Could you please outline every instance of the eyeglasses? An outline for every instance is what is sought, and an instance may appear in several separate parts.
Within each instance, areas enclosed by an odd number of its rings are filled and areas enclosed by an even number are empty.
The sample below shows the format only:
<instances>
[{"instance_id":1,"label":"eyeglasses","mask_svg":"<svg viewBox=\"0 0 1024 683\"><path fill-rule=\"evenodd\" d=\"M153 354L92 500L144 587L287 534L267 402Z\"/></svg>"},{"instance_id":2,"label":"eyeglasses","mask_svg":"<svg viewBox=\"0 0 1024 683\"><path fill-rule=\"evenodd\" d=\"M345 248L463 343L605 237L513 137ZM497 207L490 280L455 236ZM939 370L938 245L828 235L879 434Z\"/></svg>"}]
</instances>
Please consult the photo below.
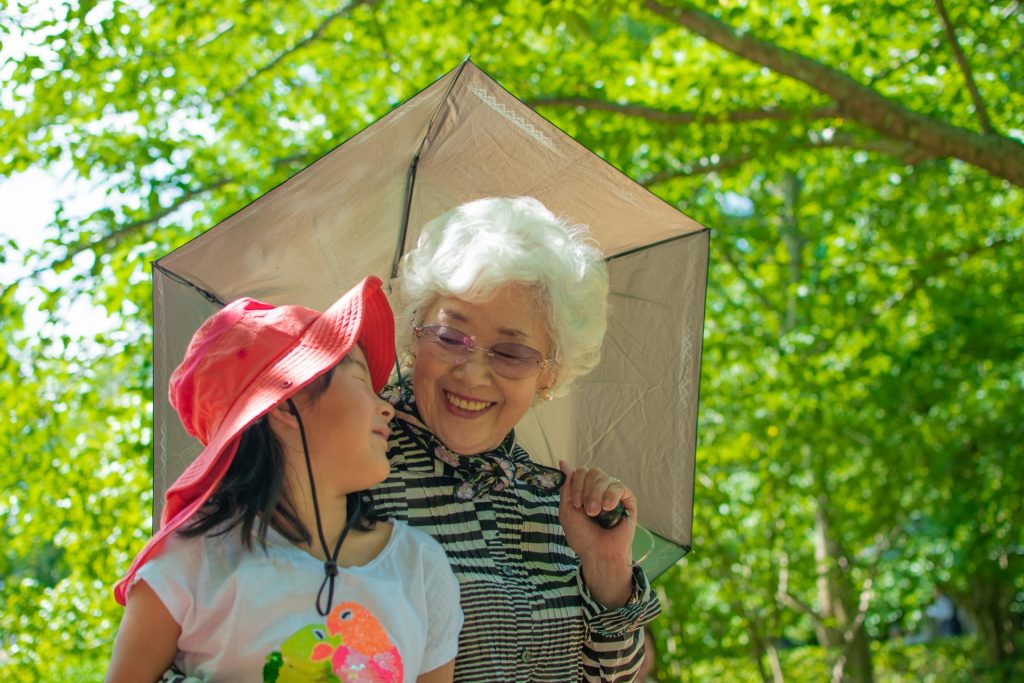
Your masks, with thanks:
<instances>
[{"instance_id":1,"label":"eyeglasses","mask_svg":"<svg viewBox=\"0 0 1024 683\"><path fill-rule=\"evenodd\" d=\"M474 352L478 350L483 351L491 368L498 374L509 379L521 379L533 376L547 368L554 362L554 358L544 358L542 353L526 345L509 342L500 342L488 348L477 346L474 339L460 330L444 325L429 325L419 326L412 324L414 336L425 342L424 349L435 358L444 362L460 365L468 361Z\"/></svg>"}]
</instances>

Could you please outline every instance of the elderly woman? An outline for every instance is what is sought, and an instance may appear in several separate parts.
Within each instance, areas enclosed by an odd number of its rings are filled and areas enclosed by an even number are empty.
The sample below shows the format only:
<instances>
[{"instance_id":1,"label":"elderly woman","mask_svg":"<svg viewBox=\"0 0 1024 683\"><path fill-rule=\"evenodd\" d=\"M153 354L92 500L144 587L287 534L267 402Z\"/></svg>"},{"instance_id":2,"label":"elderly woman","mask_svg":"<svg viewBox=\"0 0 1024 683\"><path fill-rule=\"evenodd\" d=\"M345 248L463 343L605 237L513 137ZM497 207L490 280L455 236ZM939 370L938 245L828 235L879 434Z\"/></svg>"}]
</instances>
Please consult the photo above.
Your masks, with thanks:
<instances>
[{"instance_id":1,"label":"elderly woman","mask_svg":"<svg viewBox=\"0 0 1024 683\"><path fill-rule=\"evenodd\" d=\"M598 469L562 467L564 475L536 464L516 441L514 427L536 400L545 400L596 365L606 327L608 281L603 257L580 229L567 226L533 198L490 198L467 203L427 225L415 249L404 257L396 284L399 347L407 354L398 381L384 392L397 408L388 449L393 472L371 493L378 510L431 533L443 545L460 584L465 621L460 639L454 680L475 683L490 681L512 682L633 681L643 657L643 625L659 613L658 603L643 573L631 560L632 524L624 523L607 530L590 518L621 503L635 519L637 505L629 489Z\"/></svg>"}]
</instances>

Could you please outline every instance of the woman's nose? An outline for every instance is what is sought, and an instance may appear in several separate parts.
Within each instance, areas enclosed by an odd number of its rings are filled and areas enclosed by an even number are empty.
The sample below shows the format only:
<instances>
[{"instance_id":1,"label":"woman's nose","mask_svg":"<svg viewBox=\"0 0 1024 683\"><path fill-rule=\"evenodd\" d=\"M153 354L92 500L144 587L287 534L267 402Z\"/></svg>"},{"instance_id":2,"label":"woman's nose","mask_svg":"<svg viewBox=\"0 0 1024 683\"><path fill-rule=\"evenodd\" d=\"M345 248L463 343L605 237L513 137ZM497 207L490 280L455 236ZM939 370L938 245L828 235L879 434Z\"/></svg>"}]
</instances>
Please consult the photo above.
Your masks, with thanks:
<instances>
[{"instance_id":1,"label":"woman's nose","mask_svg":"<svg viewBox=\"0 0 1024 683\"><path fill-rule=\"evenodd\" d=\"M454 372L459 373L463 380L472 383L480 383L488 380L491 372L489 355L485 349L477 348L473 348L472 353L454 368Z\"/></svg>"}]
</instances>

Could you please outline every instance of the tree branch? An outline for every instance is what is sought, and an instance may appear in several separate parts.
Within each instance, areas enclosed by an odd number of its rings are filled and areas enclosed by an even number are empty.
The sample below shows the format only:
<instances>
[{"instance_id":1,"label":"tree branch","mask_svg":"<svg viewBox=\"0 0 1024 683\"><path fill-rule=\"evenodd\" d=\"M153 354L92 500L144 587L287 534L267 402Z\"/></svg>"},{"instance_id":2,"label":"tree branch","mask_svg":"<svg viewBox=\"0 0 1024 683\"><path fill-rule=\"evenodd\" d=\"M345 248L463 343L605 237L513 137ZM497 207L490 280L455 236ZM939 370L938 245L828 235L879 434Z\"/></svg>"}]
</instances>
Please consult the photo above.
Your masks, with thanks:
<instances>
[{"instance_id":1,"label":"tree branch","mask_svg":"<svg viewBox=\"0 0 1024 683\"><path fill-rule=\"evenodd\" d=\"M782 318L782 315L776 304L767 299L762 290L754 284L746 273L744 268L733 258L728 250L724 248L718 251L729 264L743 283L762 303L769 311Z\"/></svg>"},{"instance_id":2,"label":"tree branch","mask_svg":"<svg viewBox=\"0 0 1024 683\"><path fill-rule=\"evenodd\" d=\"M938 12L942 20L948 40L953 50L956 59L964 76L968 90L975 107L982 130L986 133L995 133L990 121L979 91L974 80L972 72L958 40L953 26L945 6L944 0L934 0Z\"/></svg>"},{"instance_id":3,"label":"tree branch","mask_svg":"<svg viewBox=\"0 0 1024 683\"><path fill-rule=\"evenodd\" d=\"M718 278L709 279L708 287L714 290L732 309L741 310L746 307L734 300ZM766 348L772 348L777 346L778 338L760 329L749 333L752 338L757 340ZM735 401L745 398L754 399L760 395L759 390L753 390L748 393L730 393L730 398ZM698 481L705 487L712 490L716 488L712 480L702 473L698 477Z\"/></svg>"},{"instance_id":4,"label":"tree branch","mask_svg":"<svg viewBox=\"0 0 1024 683\"><path fill-rule=\"evenodd\" d=\"M926 151L919 149L908 143L882 138L860 138L848 133L837 132L827 139L816 135L812 138L788 141L781 144L776 143L769 149L773 152L802 149L843 148L862 150L891 156L900 162L909 165L920 163L930 158ZM675 179L734 169L760 156L752 151L721 158L718 162L689 164L677 169L665 169L640 180L640 184L648 187ZM760 154L764 154L767 147L759 147Z\"/></svg>"},{"instance_id":5,"label":"tree branch","mask_svg":"<svg viewBox=\"0 0 1024 683\"><path fill-rule=\"evenodd\" d=\"M873 576L868 576L865 580L863 589L859 597L857 612L854 619L841 633L841 639L844 644L843 648L833 667L831 679L832 683L841 683L844 679L844 670L853 646L857 632L863 625L874 594L873 589ZM882 550L887 550L890 544L884 543ZM878 570L876 565L873 570Z\"/></svg>"},{"instance_id":6,"label":"tree branch","mask_svg":"<svg viewBox=\"0 0 1024 683\"><path fill-rule=\"evenodd\" d=\"M698 175L734 169L758 156L752 152L725 157L714 163L699 163L695 165L687 165L679 169L667 169L656 173L640 181L641 185L648 187L677 178Z\"/></svg>"},{"instance_id":7,"label":"tree branch","mask_svg":"<svg viewBox=\"0 0 1024 683\"><path fill-rule=\"evenodd\" d=\"M926 152L927 151L905 142L888 138L861 138L848 133L835 132L830 139L814 141L811 147L831 147L855 149L878 153L890 156L907 165L914 165L934 157Z\"/></svg>"},{"instance_id":8,"label":"tree branch","mask_svg":"<svg viewBox=\"0 0 1024 683\"><path fill-rule=\"evenodd\" d=\"M375 33L381 45L382 52L385 58L389 61L395 61L395 58L384 30L375 13L371 12L371 22L373 25Z\"/></svg>"},{"instance_id":9,"label":"tree branch","mask_svg":"<svg viewBox=\"0 0 1024 683\"><path fill-rule=\"evenodd\" d=\"M982 252L1021 243L1022 239L1020 236L1007 235L988 239L986 241L967 248L949 249L931 253L926 258L918 259L909 259L898 262L894 265L920 268L931 265L940 265L946 263L949 259L956 258L962 262ZM930 275L942 269L936 269L929 272Z\"/></svg>"},{"instance_id":10,"label":"tree branch","mask_svg":"<svg viewBox=\"0 0 1024 683\"><path fill-rule=\"evenodd\" d=\"M787 554L783 553L779 559L780 570L779 577L779 584L775 596L778 603L808 616L817 628L823 626L823 619L821 615L810 606L804 603L790 594L788 590L788 580L789 576L788 563L789 558Z\"/></svg>"},{"instance_id":11,"label":"tree branch","mask_svg":"<svg viewBox=\"0 0 1024 683\"><path fill-rule=\"evenodd\" d=\"M940 267L930 268L921 268L911 275L911 281L908 287L899 292L895 292L863 318L859 327L864 328L893 308L900 302L906 300L927 281L929 277L949 269L985 251L996 249L1019 243L1019 239L1006 238L994 240L984 244L977 245L971 248L938 254L925 260L921 264L938 264L955 257L958 259L956 264L944 264Z\"/></svg>"},{"instance_id":12,"label":"tree branch","mask_svg":"<svg viewBox=\"0 0 1024 683\"><path fill-rule=\"evenodd\" d=\"M782 48L743 32L688 4L669 8L657 0L645 0L646 7L651 11L704 37L736 55L795 79L828 96L835 102L840 115L858 122L887 137L906 141L937 157L953 157L987 171L1016 185L1024 187L1024 144L1014 139L992 133L978 133L918 113L858 82L846 74L798 53Z\"/></svg>"},{"instance_id":13,"label":"tree branch","mask_svg":"<svg viewBox=\"0 0 1024 683\"><path fill-rule=\"evenodd\" d=\"M8 292L22 282L34 279L46 272L53 270L69 263L77 256L88 251L109 250L127 236L141 229L152 225L175 211L198 195L217 189L233 181L233 178L221 178L207 185L190 190L179 197L168 206L153 214L124 226L105 235L98 239L71 247L64 256L36 269L14 281L0 292L0 299L4 298Z\"/></svg>"},{"instance_id":14,"label":"tree branch","mask_svg":"<svg viewBox=\"0 0 1024 683\"><path fill-rule=\"evenodd\" d=\"M335 20L346 15L357 6L376 2L376 0L355 0L351 2L342 2L336 10L327 15L324 19L312 32L292 46L277 55L267 63L249 72L243 81L216 99L214 103L219 103L225 100L230 99L246 88L256 79L263 74L271 70L287 58L310 45L320 39Z\"/></svg>"},{"instance_id":15,"label":"tree branch","mask_svg":"<svg viewBox=\"0 0 1024 683\"><path fill-rule=\"evenodd\" d=\"M622 104L596 98L551 96L532 99L524 102L532 107L577 107L632 116L661 123L680 124L738 123L768 120L780 121L799 120L809 121L839 117L839 109L834 106L805 110L790 108L773 108L738 110L719 114L703 114L696 112L668 111L636 104ZM883 153L892 156L912 165L931 157L911 144L885 138L859 139L849 133L835 133L830 143L819 141L814 146L835 146L848 147ZM700 166L685 173L691 175L733 168L746 161L753 159L756 155L748 154L730 157L718 163ZM647 178L644 184L655 184L664 180L680 176L679 172L664 172Z\"/></svg>"},{"instance_id":16,"label":"tree branch","mask_svg":"<svg viewBox=\"0 0 1024 683\"><path fill-rule=\"evenodd\" d=\"M33 279L48 271L58 268L70 262L79 254L100 249L113 247L127 235L154 224L172 213L197 196L220 188L235 181L235 177L222 177L202 186L189 190L174 200L170 205L143 219L138 220L105 235L96 240L72 247L63 257L42 266L19 278L0 292L0 300L12 288L22 282ZM308 165L311 161L308 154L296 153L285 157L281 157L273 160L271 166L276 169L299 162Z\"/></svg>"},{"instance_id":17,"label":"tree branch","mask_svg":"<svg viewBox=\"0 0 1024 683\"><path fill-rule=\"evenodd\" d=\"M533 108L542 107L582 108L628 115L656 122L676 124L703 123L736 123L767 120L786 121L795 119L804 120L813 120L838 117L838 108L832 106L806 110L791 108L758 108L719 113L707 113L664 110L637 104L625 104L611 102L597 98L568 96L546 96L526 100L525 104Z\"/></svg>"},{"instance_id":18,"label":"tree branch","mask_svg":"<svg viewBox=\"0 0 1024 683\"><path fill-rule=\"evenodd\" d=\"M936 38L932 37L920 48L915 49L906 53L906 57L872 75L867 82L870 87L888 77L919 59L924 52L929 49L935 50L942 42Z\"/></svg>"},{"instance_id":19,"label":"tree branch","mask_svg":"<svg viewBox=\"0 0 1024 683\"><path fill-rule=\"evenodd\" d=\"M941 252L919 262L921 267L910 276L910 284L900 291L895 292L882 302L864 313L851 328L863 330L874 324L881 316L893 309L901 302L906 301L919 289L923 286L929 277L949 269L954 266L942 263L953 257L958 257L959 264L985 251L1001 248L1021 243L1021 239L1006 237L997 239L965 249ZM813 348L814 354L823 354L835 343L835 339L819 341ZM938 266L925 269L924 265Z\"/></svg>"},{"instance_id":20,"label":"tree branch","mask_svg":"<svg viewBox=\"0 0 1024 683\"><path fill-rule=\"evenodd\" d=\"M370 15L370 20L374 28L375 33L381 46L382 54L389 67L393 63L400 63L399 56L395 54L391 47L385 28L375 10L371 8ZM400 68L397 72L391 72L396 79L400 79L415 92L417 89L416 85L407 73L408 70Z\"/></svg>"},{"instance_id":21,"label":"tree branch","mask_svg":"<svg viewBox=\"0 0 1024 683\"><path fill-rule=\"evenodd\" d=\"M201 49L206 47L235 29L236 25L234 21L224 21L217 25L214 30L205 35L199 37L195 44L196 49Z\"/></svg>"}]
</instances>

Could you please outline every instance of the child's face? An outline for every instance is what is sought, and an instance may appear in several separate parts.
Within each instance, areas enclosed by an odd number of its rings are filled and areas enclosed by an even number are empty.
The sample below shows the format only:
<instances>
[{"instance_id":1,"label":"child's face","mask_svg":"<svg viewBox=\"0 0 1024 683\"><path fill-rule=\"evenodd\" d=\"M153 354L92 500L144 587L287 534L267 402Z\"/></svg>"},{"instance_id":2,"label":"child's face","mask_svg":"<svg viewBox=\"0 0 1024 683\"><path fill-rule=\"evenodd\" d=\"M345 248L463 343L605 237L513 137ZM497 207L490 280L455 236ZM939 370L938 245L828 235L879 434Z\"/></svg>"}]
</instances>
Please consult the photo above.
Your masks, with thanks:
<instances>
[{"instance_id":1,"label":"child's face","mask_svg":"<svg viewBox=\"0 0 1024 683\"><path fill-rule=\"evenodd\" d=\"M362 350L357 346L336 366L327 389L317 396L301 391L295 398L306 432L317 487L340 494L366 489L386 479L390 468L386 455L390 421L394 411L390 404L378 397L372 386L368 365Z\"/></svg>"}]
</instances>

